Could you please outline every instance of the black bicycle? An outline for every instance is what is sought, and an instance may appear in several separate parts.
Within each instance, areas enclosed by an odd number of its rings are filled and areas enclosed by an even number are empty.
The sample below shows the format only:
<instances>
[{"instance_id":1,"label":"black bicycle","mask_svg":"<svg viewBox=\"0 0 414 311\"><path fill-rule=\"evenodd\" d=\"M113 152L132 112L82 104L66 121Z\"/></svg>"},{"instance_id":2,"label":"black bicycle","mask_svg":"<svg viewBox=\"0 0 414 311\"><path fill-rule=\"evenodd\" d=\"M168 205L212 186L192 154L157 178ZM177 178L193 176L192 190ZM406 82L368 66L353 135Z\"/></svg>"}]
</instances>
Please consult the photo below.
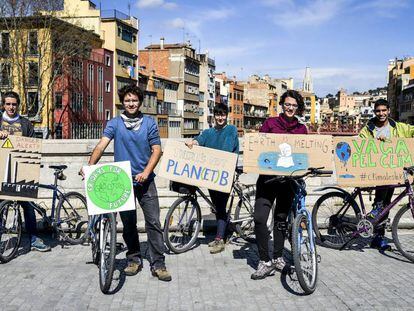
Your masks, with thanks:
<instances>
[{"instance_id":1,"label":"black bicycle","mask_svg":"<svg viewBox=\"0 0 414 311\"><path fill-rule=\"evenodd\" d=\"M77 192L70 192L64 193L58 185L58 181L67 179L63 172L68 167L65 165L53 165L48 167L54 170L54 183L50 185L40 184L37 186L40 188L52 190L53 194L50 216L47 216L47 210L35 202L28 202L41 216L47 227L54 229L60 241L72 244L80 244L86 239L86 229L88 222L88 218L86 200L84 196ZM22 232L21 201L5 200L0 205L0 262L5 263L13 259L16 255L21 242Z\"/></svg>"},{"instance_id":2,"label":"black bicycle","mask_svg":"<svg viewBox=\"0 0 414 311\"><path fill-rule=\"evenodd\" d=\"M203 191L197 187L173 182L171 190L182 194L170 207L165 219L164 226L164 240L169 250L175 253L182 253L192 248L196 241L202 225L202 220L201 209L198 202L198 196L201 196L206 202L214 214L216 210L215 206ZM240 182L239 178L243 171L243 167L237 167L235 173L233 185L227 205L228 207L228 217L230 225L239 236L248 241L254 241L254 206L256 191L255 185L246 185ZM238 199L238 202L234 210L234 214L233 218L231 217L234 199Z\"/></svg>"}]
</instances>

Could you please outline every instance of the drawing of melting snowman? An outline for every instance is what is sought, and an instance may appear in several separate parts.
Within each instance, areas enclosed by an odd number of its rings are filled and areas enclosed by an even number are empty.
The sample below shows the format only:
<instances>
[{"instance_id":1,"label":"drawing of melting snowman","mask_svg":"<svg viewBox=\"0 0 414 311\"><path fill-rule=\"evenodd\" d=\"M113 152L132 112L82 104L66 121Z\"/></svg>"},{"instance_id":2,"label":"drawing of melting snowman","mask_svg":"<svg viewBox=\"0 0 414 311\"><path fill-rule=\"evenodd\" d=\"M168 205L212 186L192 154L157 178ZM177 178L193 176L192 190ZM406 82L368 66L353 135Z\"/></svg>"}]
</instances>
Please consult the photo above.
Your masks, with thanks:
<instances>
[{"instance_id":1,"label":"drawing of melting snowman","mask_svg":"<svg viewBox=\"0 0 414 311\"><path fill-rule=\"evenodd\" d=\"M279 145L280 153L280 155L277 162L277 166L280 167L288 168L293 166L295 165L293 160L292 153L292 147L288 144L287 143L283 143Z\"/></svg>"}]
</instances>

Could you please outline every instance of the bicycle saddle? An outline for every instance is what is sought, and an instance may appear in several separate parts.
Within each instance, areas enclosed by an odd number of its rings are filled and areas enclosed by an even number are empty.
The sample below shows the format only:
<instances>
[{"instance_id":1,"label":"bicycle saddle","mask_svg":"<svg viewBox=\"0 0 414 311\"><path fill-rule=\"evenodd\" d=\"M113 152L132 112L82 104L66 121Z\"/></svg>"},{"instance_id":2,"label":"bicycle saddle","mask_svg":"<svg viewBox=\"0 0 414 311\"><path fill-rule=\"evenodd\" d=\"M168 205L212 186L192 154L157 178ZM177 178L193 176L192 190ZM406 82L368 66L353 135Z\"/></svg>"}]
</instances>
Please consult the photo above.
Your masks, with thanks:
<instances>
[{"instance_id":1,"label":"bicycle saddle","mask_svg":"<svg viewBox=\"0 0 414 311\"><path fill-rule=\"evenodd\" d=\"M52 165L48 167L55 170L64 170L68 167L65 165Z\"/></svg>"}]
</instances>

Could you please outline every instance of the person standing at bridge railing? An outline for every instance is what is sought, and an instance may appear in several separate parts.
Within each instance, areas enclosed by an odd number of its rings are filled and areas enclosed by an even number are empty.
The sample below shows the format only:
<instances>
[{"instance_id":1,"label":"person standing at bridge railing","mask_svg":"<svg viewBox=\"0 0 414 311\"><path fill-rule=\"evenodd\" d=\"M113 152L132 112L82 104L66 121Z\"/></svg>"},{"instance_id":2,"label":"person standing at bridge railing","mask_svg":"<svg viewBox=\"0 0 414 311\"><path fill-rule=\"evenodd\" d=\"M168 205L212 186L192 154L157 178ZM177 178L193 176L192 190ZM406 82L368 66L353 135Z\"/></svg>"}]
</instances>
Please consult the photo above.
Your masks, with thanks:
<instances>
[{"instance_id":1,"label":"person standing at bridge railing","mask_svg":"<svg viewBox=\"0 0 414 311\"><path fill-rule=\"evenodd\" d=\"M225 104L221 103L214 106L214 118L215 124L213 128L207 129L194 139L185 144L190 148L194 145L198 145L219 150L236 153L237 155L239 152L239 143L237 129L234 125L227 124L228 118L228 108ZM217 224L217 230L215 239L208 245L210 249L210 253L215 254L221 252L225 249L225 235L228 222L228 216L226 210L227 202L229 198L230 194L212 190L209 190L211 200L217 210L216 216Z\"/></svg>"},{"instance_id":2,"label":"person standing at bridge railing","mask_svg":"<svg viewBox=\"0 0 414 311\"><path fill-rule=\"evenodd\" d=\"M404 123L395 121L389 117L390 113L390 106L387 100L383 99L378 99L374 104L374 109L375 117L371 118L365 127L360 131L359 137L364 138L375 138L382 141L386 141L388 139L397 137L408 138L414 138L414 126ZM387 206L391 201L394 192L394 188L390 188L388 189L376 190L375 197L373 205L373 209L368 216L372 215L374 217L381 212L382 207ZM385 224L375 232L375 236L371 243L371 247L380 249L381 250L386 250L390 248L385 237ZM389 214L386 214L382 220L383 222L388 218Z\"/></svg>"},{"instance_id":3,"label":"person standing at bridge railing","mask_svg":"<svg viewBox=\"0 0 414 311\"><path fill-rule=\"evenodd\" d=\"M260 260L257 269L251 276L252 279L262 279L270 275L276 270L282 271L285 266L285 262L283 255L286 227L287 229L287 218L295 196L293 185L291 182L277 182L265 183L275 176L260 175L257 181L256 188L256 201L254 211L255 231ZM307 134L308 131L305 125L301 123L297 117L303 114L304 110L304 102L303 98L297 91L289 90L282 95L280 101L282 108L282 113L277 117L268 118L259 131L265 133L288 134ZM274 225L273 232L274 246L273 257L270 259L268 246L269 238L269 233L267 223L272 206L276 198L276 205L274 213ZM285 148L284 154L290 154L288 148Z\"/></svg>"},{"instance_id":4,"label":"person standing at bridge railing","mask_svg":"<svg viewBox=\"0 0 414 311\"><path fill-rule=\"evenodd\" d=\"M34 137L34 128L31 122L26 118L22 117L19 113L20 97L16 92L10 91L4 93L2 97L2 113L0 116L0 139L4 139L9 135L23 136L28 137ZM20 202L24 212L25 228L30 237L31 250L34 250L44 252L51 250L50 246L45 244L37 235L36 215L33 206L24 202Z\"/></svg>"},{"instance_id":5,"label":"person standing at bridge railing","mask_svg":"<svg viewBox=\"0 0 414 311\"><path fill-rule=\"evenodd\" d=\"M133 175L138 185L134 187L134 193L143 211L148 239L148 245L152 275L163 281L171 281L171 274L166 270L164 252L165 248L163 238L160 221L160 209L157 190L154 180L154 170L161 156L161 142L157 125L153 118L142 114L139 110L143 101L143 92L137 85L126 85L118 91L119 97L125 111L119 116L109 121L100 140L92 152L88 164L93 165L97 163L112 139L114 140L114 158L116 162L123 161L130 161ZM143 264L138 235L136 210L119 212L123 225L123 237L128 249L127 253L128 265L124 271L126 275L136 275L142 268Z\"/></svg>"}]
</instances>

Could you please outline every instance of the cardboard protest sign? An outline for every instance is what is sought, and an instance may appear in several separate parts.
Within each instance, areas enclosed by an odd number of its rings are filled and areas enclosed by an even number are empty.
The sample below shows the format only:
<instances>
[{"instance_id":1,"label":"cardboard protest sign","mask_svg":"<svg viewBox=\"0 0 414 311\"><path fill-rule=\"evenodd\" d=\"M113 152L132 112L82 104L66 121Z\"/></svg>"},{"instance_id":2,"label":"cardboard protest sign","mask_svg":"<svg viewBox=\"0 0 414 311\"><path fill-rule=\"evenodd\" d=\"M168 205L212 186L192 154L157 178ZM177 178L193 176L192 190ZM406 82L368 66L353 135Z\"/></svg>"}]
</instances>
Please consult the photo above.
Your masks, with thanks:
<instances>
[{"instance_id":1,"label":"cardboard protest sign","mask_svg":"<svg viewBox=\"0 0 414 311\"><path fill-rule=\"evenodd\" d=\"M410 138L394 138L384 142L374 139L364 139L356 137L334 137L333 142L335 150L334 155L338 186L372 186L392 184L397 184L403 182L403 166L414 166L414 139Z\"/></svg>"},{"instance_id":2,"label":"cardboard protest sign","mask_svg":"<svg viewBox=\"0 0 414 311\"><path fill-rule=\"evenodd\" d=\"M237 154L199 146L194 146L190 150L183 142L173 141L167 141L159 167L158 175L167 179L195 186L202 187L223 192L229 193L231 189L237 162Z\"/></svg>"},{"instance_id":3,"label":"cardboard protest sign","mask_svg":"<svg viewBox=\"0 0 414 311\"><path fill-rule=\"evenodd\" d=\"M255 173L267 175L282 175L303 174L306 169L310 167L323 167L326 169L332 169L332 136L328 135L291 135L260 133L249 133L244 136L243 168L245 172Z\"/></svg>"},{"instance_id":4,"label":"cardboard protest sign","mask_svg":"<svg viewBox=\"0 0 414 311\"><path fill-rule=\"evenodd\" d=\"M131 172L131 168L129 161L119 162L82 167L85 174L85 190L87 201L88 214L93 215L131 210L136 209Z\"/></svg>"},{"instance_id":5,"label":"cardboard protest sign","mask_svg":"<svg viewBox=\"0 0 414 311\"><path fill-rule=\"evenodd\" d=\"M10 135L6 139L0 140L0 178L1 182L0 195L0 199L6 199L24 201L32 201L38 197L38 189L40 173L41 156L42 140L28 137Z\"/></svg>"}]
</instances>

